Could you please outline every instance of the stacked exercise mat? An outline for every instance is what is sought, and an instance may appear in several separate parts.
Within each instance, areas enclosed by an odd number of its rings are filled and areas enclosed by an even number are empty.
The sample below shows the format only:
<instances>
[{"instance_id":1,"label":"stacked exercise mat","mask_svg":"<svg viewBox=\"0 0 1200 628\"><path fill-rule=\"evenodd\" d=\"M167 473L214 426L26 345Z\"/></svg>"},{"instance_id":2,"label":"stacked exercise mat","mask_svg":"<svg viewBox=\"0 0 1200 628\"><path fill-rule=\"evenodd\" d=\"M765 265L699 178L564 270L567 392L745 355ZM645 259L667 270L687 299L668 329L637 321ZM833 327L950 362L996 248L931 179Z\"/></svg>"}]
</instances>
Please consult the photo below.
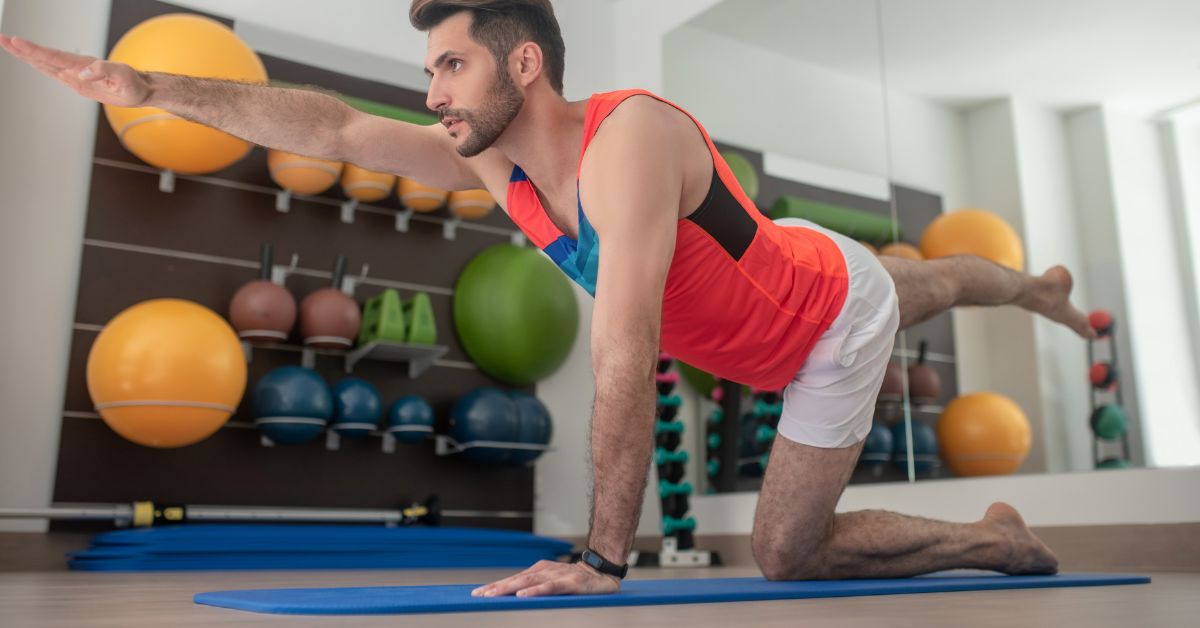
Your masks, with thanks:
<instances>
[{"instance_id":1,"label":"stacked exercise mat","mask_svg":"<svg viewBox=\"0 0 1200 628\"><path fill-rule=\"evenodd\" d=\"M374 526L200 524L116 531L96 535L89 549L70 555L70 569L90 571L135 571L426 568L525 568L541 560L554 560L571 552L570 543L518 531L442 527L390 527Z\"/></svg>"}]
</instances>

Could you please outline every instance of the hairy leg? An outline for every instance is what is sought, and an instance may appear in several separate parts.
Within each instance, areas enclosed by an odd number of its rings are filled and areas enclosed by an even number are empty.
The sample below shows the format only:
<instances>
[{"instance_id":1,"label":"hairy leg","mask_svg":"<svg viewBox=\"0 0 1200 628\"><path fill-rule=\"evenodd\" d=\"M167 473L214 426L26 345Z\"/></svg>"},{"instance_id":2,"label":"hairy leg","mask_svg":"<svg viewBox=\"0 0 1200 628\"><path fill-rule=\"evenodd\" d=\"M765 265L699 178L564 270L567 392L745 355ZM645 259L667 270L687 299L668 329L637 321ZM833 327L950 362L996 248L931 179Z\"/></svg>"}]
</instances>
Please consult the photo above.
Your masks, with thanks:
<instances>
[{"instance_id":1,"label":"hairy leg","mask_svg":"<svg viewBox=\"0 0 1200 628\"><path fill-rule=\"evenodd\" d=\"M988 569L1011 574L1055 573L1058 559L1028 529L1016 510L1004 503L993 504L981 520L968 524L951 523L874 510L835 514L834 509L856 463L862 444L842 449L822 449L796 443L782 437L776 437L755 515L752 544L755 557L766 578L776 580L904 577L954 568Z\"/></svg>"},{"instance_id":2,"label":"hairy leg","mask_svg":"<svg viewBox=\"0 0 1200 628\"><path fill-rule=\"evenodd\" d=\"M955 306L972 305L992 306L1015 305L1065 325L1085 339L1095 336L1084 313L1073 306L1069 300L1074 281L1065 267L1055 266L1039 276L1017 272L977 256L957 256L925 261L915 261L882 255L879 260L892 277L898 294L901 315L900 328L905 328L929 319Z\"/></svg>"}]
</instances>

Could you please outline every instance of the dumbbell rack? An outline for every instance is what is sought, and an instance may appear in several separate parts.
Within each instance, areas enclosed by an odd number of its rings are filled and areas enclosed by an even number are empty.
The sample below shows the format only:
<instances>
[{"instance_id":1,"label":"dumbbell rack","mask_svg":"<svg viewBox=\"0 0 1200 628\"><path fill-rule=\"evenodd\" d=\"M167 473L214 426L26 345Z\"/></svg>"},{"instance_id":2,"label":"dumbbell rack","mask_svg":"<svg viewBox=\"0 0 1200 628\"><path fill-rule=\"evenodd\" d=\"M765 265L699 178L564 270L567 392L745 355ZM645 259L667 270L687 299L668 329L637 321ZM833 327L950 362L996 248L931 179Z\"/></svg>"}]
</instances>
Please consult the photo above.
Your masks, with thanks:
<instances>
[{"instance_id":1,"label":"dumbbell rack","mask_svg":"<svg viewBox=\"0 0 1200 628\"><path fill-rule=\"evenodd\" d=\"M688 515L693 488L691 482L685 482L688 453L682 446L685 426L678 418L682 399L674 390L679 380L679 374L671 369L674 360L663 352L659 357L656 373L657 400L656 407L654 462L657 470L659 496L662 508L663 541L660 552L634 552L629 561L638 566L695 566L700 567L720 564L719 557L713 552L695 549L696 518Z\"/></svg>"},{"instance_id":2,"label":"dumbbell rack","mask_svg":"<svg viewBox=\"0 0 1200 628\"><path fill-rule=\"evenodd\" d=\"M1119 362L1114 332L1111 326L1096 338L1088 341L1088 365L1096 365L1096 346L1102 344L1107 345L1108 363L1114 370ZM1104 396L1111 395L1117 407L1124 408L1119 369L1117 372L1117 378L1109 388L1099 388L1094 385L1089 386L1091 412L1090 416L1094 416L1098 408L1108 403L1102 400ZM1102 461L1106 460L1103 453L1106 443L1111 442L1100 437L1093 431L1093 444L1092 448L1093 462L1093 468L1098 468ZM1131 449L1129 441L1129 430L1125 429L1120 439L1121 460L1128 462L1131 458Z\"/></svg>"},{"instance_id":3,"label":"dumbbell rack","mask_svg":"<svg viewBox=\"0 0 1200 628\"><path fill-rule=\"evenodd\" d=\"M753 444L747 448L754 452L748 456L739 456L737 462L739 474L760 477L765 473L770 453L776 434L783 407L781 396L778 391L755 389L751 391L752 403L750 412L742 418L742 438L751 440ZM739 441L739 447L744 444Z\"/></svg>"}]
</instances>

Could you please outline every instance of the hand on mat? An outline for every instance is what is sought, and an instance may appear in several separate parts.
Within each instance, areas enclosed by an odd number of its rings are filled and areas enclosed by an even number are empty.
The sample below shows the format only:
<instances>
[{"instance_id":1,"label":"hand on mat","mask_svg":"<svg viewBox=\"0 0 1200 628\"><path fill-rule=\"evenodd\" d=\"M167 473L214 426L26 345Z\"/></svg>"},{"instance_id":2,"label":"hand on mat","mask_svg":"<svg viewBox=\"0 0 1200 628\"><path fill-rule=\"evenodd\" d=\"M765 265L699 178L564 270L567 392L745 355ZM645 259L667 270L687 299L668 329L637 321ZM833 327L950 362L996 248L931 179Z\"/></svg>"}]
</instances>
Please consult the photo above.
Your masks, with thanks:
<instances>
[{"instance_id":1,"label":"hand on mat","mask_svg":"<svg viewBox=\"0 0 1200 628\"><path fill-rule=\"evenodd\" d=\"M543 560L519 574L475 589L471 595L478 597L487 597L513 595L520 597L528 597L548 595L597 594L616 593L620 587L620 581L615 577L602 574L583 563L565 563Z\"/></svg>"},{"instance_id":2,"label":"hand on mat","mask_svg":"<svg viewBox=\"0 0 1200 628\"><path fill-rule=\"evenodd\" d=\"M58 80L83 96L106 104L129 107L141 104L148 98L150 91L149 83L141 74L126 64L111 62L38 45L26 40L0 35L0 47L9 53L49 76Z\"/></svg>"}]
</instances>

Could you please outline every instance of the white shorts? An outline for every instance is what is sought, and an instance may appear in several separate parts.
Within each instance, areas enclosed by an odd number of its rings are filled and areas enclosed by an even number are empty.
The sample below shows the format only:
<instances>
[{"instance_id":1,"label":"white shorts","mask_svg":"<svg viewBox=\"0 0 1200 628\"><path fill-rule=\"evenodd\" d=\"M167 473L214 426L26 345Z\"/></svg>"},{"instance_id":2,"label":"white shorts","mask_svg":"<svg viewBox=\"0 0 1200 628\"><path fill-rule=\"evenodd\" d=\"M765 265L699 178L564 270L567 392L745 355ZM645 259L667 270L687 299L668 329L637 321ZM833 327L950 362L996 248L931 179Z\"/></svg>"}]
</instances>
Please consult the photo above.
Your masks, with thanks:
<instances>
[{"instance_id":1,"label":"white shorts","mask_svg":"<svg viewBox=\"0 0 1200 628\"><path fill-rule=\"evenodd\" d=\"M783 413L778 426L778 433L792 441L819 448L845 448L861 442L871 430L876 401L888 363L891 358L899 322L898 299L892 278L872 253L856 241L803 219L785 218L774 222L785 227L814 229L833 239L844 256L849 276L848 294L841 311L831 326L819 339L802 368L783 391Z\"/></svg>"}]
</instances>

